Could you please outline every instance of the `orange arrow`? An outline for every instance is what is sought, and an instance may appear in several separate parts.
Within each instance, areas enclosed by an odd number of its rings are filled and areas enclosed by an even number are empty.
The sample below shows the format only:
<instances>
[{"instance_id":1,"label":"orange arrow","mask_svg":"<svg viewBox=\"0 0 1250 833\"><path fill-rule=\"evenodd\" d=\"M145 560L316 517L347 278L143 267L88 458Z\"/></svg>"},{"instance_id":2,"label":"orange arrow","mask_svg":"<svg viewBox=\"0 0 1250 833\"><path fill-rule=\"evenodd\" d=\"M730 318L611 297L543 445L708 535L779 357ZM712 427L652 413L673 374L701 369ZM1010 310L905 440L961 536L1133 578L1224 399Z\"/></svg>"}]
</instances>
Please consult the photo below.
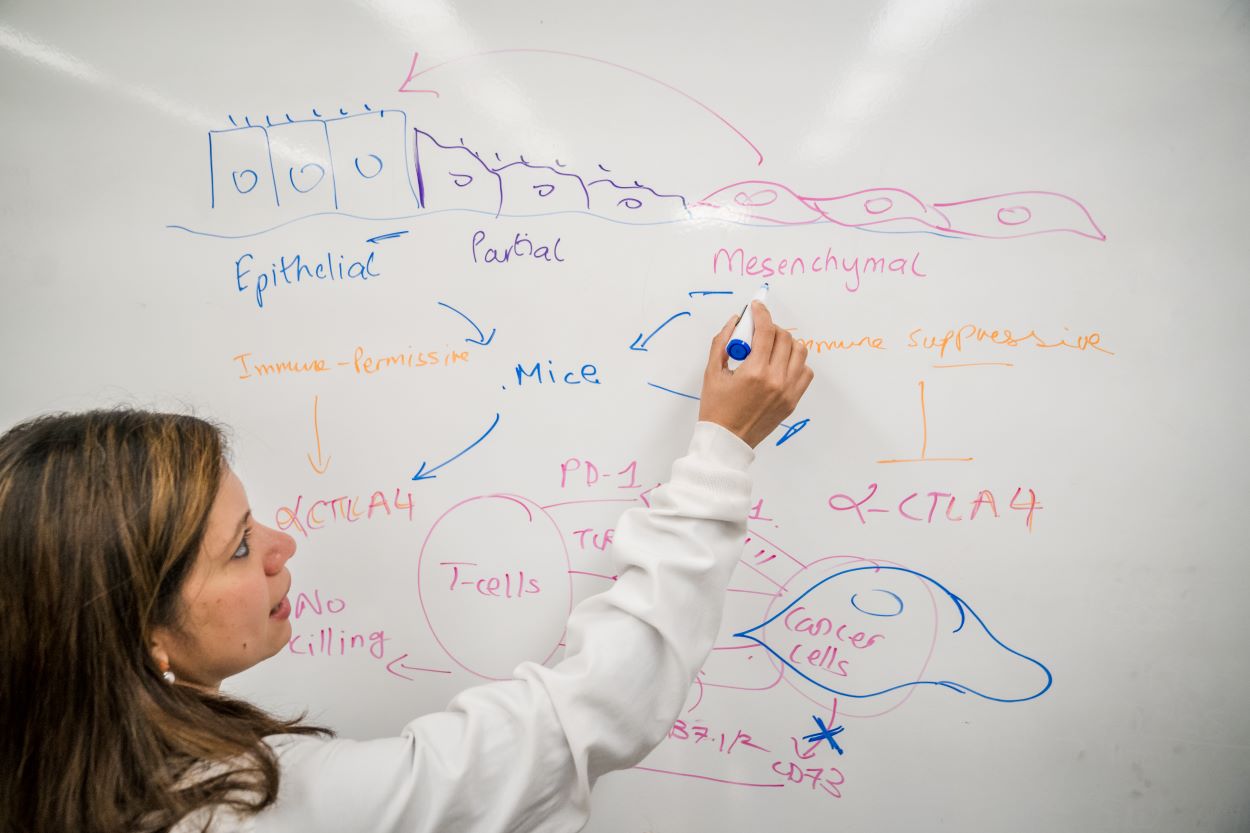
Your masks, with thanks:
<instances>
[{"instance_id":1,"label":"orange arrow","mask_svg":"<svg viewBox=\"0 0 1250 833\"><path fill-rule=\"evenodd\" d=\"M314 462L311 454L307 455L310 464L317 474L324 474L329 464L331 458L328 456L324 458L324 462L322 462L322 451L319 434L318 417L317 413L318 409L318 397L314 396L314 429L317 445L317 462Z\"/></svg>"}]
</instances>

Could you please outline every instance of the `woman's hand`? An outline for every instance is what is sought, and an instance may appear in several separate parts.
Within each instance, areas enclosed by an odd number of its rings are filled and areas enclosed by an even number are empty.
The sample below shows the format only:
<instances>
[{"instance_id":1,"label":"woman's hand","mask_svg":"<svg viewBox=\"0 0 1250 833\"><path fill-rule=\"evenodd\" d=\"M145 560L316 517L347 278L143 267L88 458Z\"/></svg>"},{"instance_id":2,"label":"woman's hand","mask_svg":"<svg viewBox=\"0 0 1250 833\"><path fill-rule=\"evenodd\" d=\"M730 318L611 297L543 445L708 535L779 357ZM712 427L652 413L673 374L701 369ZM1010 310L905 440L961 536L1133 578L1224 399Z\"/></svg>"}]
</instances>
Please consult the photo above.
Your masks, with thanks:
<instances>
[{"instance_id":1,"label":"woman's hand","mask_svg":"<svg viewBox=\"0 0 1250 833\"><path fill-rule=\"evenodd\" d=\"M699 418L722 425L754 448L792 412L813 378L813 371L806 363L807 351L805 346L775 324L764 303L753 301L754 331L750 355L734 370L729 370L726 347L738 317L731 318L713 340L703 382Z\"/></svg>"}]
</instances>

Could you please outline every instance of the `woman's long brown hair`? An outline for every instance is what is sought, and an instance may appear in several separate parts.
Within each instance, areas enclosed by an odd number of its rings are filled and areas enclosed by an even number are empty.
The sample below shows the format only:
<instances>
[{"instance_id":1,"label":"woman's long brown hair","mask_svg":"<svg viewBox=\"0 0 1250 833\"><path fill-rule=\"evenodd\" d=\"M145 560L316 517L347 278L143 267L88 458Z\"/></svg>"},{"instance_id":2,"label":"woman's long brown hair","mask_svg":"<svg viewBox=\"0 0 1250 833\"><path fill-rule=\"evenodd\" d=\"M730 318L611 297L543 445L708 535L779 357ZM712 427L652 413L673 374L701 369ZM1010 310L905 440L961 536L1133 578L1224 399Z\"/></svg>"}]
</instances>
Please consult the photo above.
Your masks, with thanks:
<instances>
[{"instance_id":1,"label":"woman's long brown hair","mask_svg":"<svg viewBox=\"0 0 1250 833\"><path fill-rule=\"evenodd\" d=\"M179 628L181 587L198 555L210 510L225 471L225 443L220 429L196 417L126 410L37 417L0 436L0 830L4 833L82 833L165 830L191 812L220 806L250 813L270 805L277 796L279 772L275 755L261 740L271 734L323 732L300 721L278 719L251 705L218 693L165 682L149 651L154 627Z\"/></svg>"}]
</instances>

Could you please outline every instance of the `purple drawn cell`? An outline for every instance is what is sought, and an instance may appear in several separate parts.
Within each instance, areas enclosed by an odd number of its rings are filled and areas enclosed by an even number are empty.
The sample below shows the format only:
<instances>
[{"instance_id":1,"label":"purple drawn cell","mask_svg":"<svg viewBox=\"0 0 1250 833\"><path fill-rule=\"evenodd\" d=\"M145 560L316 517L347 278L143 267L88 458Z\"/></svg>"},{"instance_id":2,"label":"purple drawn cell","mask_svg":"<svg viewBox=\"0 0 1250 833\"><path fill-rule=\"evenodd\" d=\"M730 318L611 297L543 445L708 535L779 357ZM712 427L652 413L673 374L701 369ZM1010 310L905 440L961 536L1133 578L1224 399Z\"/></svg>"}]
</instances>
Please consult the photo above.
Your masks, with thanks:
<instances>
[{"instance_id":1,"label":"purple drawn cell","mask_svg":"<svg viewBox=\"0 0 1250 833\"><path fill-rule=\"evenodd\" d=\"M588 183L587 188L590 198L590 212L594 215L627 223L653 223L670 222L688 219L690 215L683 197L679 195L660 194L648 187L637 185L622 186L609 179L598 179Z\"/></svg>"},{"instance_id":2,"label":"purple drawn cell","mask_svg":"<svg viewBox=\"0 0 1250 833\"><path fill-rule=\"evenodd\" d=\"M513 162L495 169L501 178L503 191L502 214L510 216L528 216L570 211L585 212L590 208L589 196L583 180L578 176L562 172L552 167L536 165L524 162Z\"/></svg>"},{"instance_id":3,"label":"purple drawn cell","mask_svg":"<svg viewBox=\"0 0 1250 833\"><path fill-rule=\"evenodd\" d=\"M420 207L430 210L463 209L485 212L497 216L501 211L503 190L502 179L482 161L479 155L463 145L444 145L423 130L414 129L415 145L415 166Z\"/></svg>"}]
</instances>

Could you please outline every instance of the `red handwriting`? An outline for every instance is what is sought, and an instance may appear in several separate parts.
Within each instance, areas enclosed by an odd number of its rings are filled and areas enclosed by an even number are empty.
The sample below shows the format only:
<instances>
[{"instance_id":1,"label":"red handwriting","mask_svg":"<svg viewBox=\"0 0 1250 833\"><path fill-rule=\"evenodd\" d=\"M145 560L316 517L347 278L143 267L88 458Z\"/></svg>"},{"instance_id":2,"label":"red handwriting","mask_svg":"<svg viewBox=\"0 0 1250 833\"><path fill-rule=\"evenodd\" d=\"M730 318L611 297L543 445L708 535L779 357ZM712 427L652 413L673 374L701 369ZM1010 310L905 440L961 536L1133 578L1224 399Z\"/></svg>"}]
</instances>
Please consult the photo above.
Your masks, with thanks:
<instances>
[{"instance_id":1,"label":"red handwriting","mask_svg":"<svg viewBox=\"0 0 1250 833\"><path fill-rule=\"evenodd\" d=\"M841 771L835 767L821 767L807 766L794 762L775 761L771 766L774 773L785 778L787 783L798 786L806 783L814 790L819 787L834 798L842 798L840 788L845 782L845 777Z\"/></svg>"},{"instance_id":2,"label":"red handwriting","mask_svg":"<svg viewBox=\"0 0 1250 833\"><path fill-rule=\"evenodd\" d=\"M869 635L861 631L847 635L847 624L840 624L835 629L832 621L824 617L814 618L804 615L805 607L795 606L789 610L783 620L785 627L790 630L816 637L831 634L839 641L848 642L855 648L864 649L870 647L879 639L886 638L881 634Z\"/></svg>"},{"instance_id":3,"label":"red handwriting","mask_svg":"<svg viewBox=\"0 0 1250 833\"><path fill-rule=\"evenodd\" d=\"M575 530L571 534L577 537L579 548L583 550L587 549L587 535L590 535L590 545L595 549L599 551L604 551L613 542L614 530L610 528L602 531L601 533L590 528Z\"/></svg>"},{"instance_id":4,"label":"red handwriting","mask_svg":"<svg viewBox=\"0 0 1250 833\"><path fill-rule=\"evenodd\" d=\"M440 566L450 569L449 590L453 592L464 586L469 586L482 596L501 598L520 598L526 595L532 595L542 592L538 583L533 577L527 580L523 569L515 575L509 571L500 576L475 577L477 562L439 562Z\"/></svg>"},{"instance_id":5,"label":"red handwriting","mask_svg":"<svg viewBox=\"0 0 1250 833\"><path fill-rule=\"evenodd\" d=\"M684 720L677 720L669 731L668 738L676 741L687 742L697 747L706 742L708 748L726 755L732 754L737 748L747 748L767 752L765 748L754 743L751 735L738 728L733 736L723 731L715 732L701 722L688 723Z\"/></svg>"},{"instance_id":6,"label":"red handwriting","mask_svg":"<svg viewBox=\"0 0 1250 833\"><path fill-rule=\"evenodd\" d=\"M293 618L298 619L306 612L310 612L315 615L320 615L324 613L335 614L342 612L346 607L346 601L337 597L328 598L323 602L320 589L314 589L311 597L305 592L299 592L292 606L293 610Z\"/></svg>"},{"instance_id":7,"label":"red handwriting","mask_svg":"<svg viewBox=\"0 0 1250 833\"><path fill-rule=\"evenodd\" d=\"M604 474L596 464L589 460L573 457L565 460L560 466L560 488L564 489L573 486L580 486L593 487L605 478L621 477L625 480L615 487L619 489L631 489L642 488L637 479L637 461L632 461L614 474Z\"/></svg>"},{"instance_id":8,"label":"red handwriting","mask_svg":"<svg viewBox=\"0 0 1250 833\"><path fill-rule=\"evenodd\" d=\"M808 256L796 252L784 257L750 255L741 247L731 250L722 246L712 256L712 274L720 274L723 257L725 270L731 274L736 272L740 277L768 277L827 272L848 275L843 284L845 290L854 293L861 287L861 275L893 273L905 277L925 278L928 274L920 271L918 266L919 252L914 252L907 256L890 258L884 255L852 258L840 257L829 246L824 253L815 253Z\"/></svg>"},{"instance_id":9,"label":"red handwriting","mask_svg":"<svg viewBox=\"0 0 1250 833\"><path fill-rule=\"evenodd\" d=\"M910 492L896 502L877 500L878 483L870 483L865 496L859 499L845 493L833 494L828 501L830 508L838 512L854 512L862 524L867 524L869 514L888 514L918 523L932 524L936 521L957 522L1001 517L998 501L990 489L982 489L964 505L953 493L944 491ZM1020 512L1027 528L1032 531L1036 512L1043 508L1033 488L1017 487L1005 508L1009 511Z\"/></svg>"},{"instance_id":10,"label":"red handwriting","mask_svg":"<svg viewBox=\"0 0 1250 833\"><path fill-rule=\"evenodd\" d=\"M375 659L383 659L385 655L385 644L389 639L381 629L366 634L348 632L331 626L320 629L314 633L293 635L288 642L287 650L291 654L328 657L333 656L343 656L353 652L365 651Z\"/></svg>"},{"instance_id":11,"label":"red handwriting","mask_svg":"<svg viewBox=\"0 0 1250 833\"><path fill-rule=\"evenodd\" d=\"M366 503L362 497L341 496L314 500L304 505L305 496L299 495L292 506L281 506L276 513L276 522L279 529L285 531L294 528L307 538L312 531L323 529L326 525L341 522L355 523L361 520L373 520L375 516L402 516L399 510L406 510L408 521L412 520L413 504L411 492L402 492L407 501L401 500L401 490L396 488L391 499L381 490L373 492Z\"/></svg>"},{"instance_id":12,"label":"red handwriting","mask_svg":"<svg viewBox=\"0 0 1250 833\"><path fill-rule=\"evenodd\" d=\"M821 648L809 650L805 656L796 656L803 648L803 643L797 642L791 650L788 657L791 664L797 665L801 663L818 668L832 674L843 677L850 676L847 668L849 661L844 659L838 659L839 647L827 644Z\"/></svg>"}]
</instances>

